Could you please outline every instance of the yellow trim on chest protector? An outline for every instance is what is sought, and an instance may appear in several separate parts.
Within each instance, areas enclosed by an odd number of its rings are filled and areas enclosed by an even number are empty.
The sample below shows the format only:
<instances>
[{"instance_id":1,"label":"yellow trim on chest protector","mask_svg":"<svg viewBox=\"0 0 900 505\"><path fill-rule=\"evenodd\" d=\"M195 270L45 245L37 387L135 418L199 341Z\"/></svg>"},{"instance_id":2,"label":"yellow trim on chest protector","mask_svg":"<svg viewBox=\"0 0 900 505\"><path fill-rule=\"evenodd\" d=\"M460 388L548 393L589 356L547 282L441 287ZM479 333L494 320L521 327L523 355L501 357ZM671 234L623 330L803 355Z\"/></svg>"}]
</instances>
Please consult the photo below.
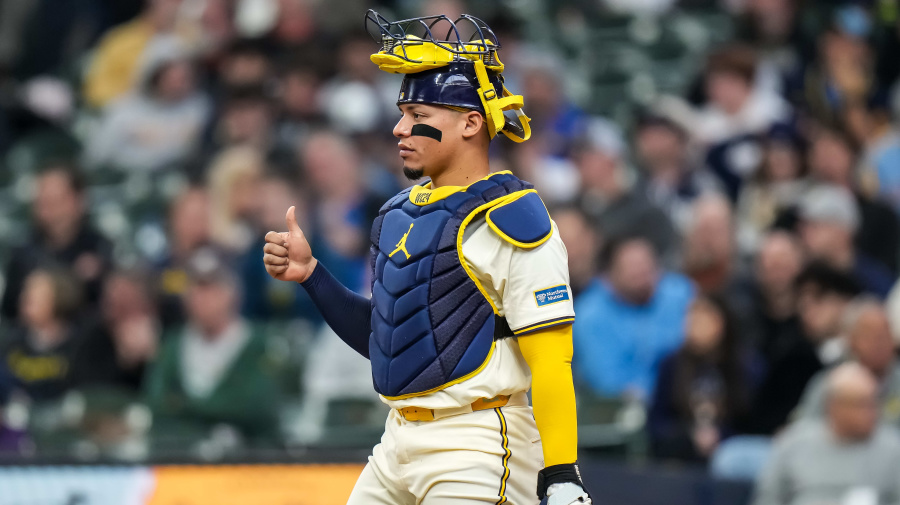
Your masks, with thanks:
<instances>
[{"instance_id":1,"label":"yellow trim on chest protector","mask_svg":"<svg viewBox=\"0 0 900 505\"><path fill-rule=\"evenodd\" d=\"M420 206L424 206L444 199L458 192L463 191L477 182L483 181L497 174L508 174L512 175L512 171L507 170L490 173L490 174L466 186L443 186L431 189L432 182L429 182L424 185L413 186L409 194L409 201L414 204Z\"/></svg>"}]
</instances>

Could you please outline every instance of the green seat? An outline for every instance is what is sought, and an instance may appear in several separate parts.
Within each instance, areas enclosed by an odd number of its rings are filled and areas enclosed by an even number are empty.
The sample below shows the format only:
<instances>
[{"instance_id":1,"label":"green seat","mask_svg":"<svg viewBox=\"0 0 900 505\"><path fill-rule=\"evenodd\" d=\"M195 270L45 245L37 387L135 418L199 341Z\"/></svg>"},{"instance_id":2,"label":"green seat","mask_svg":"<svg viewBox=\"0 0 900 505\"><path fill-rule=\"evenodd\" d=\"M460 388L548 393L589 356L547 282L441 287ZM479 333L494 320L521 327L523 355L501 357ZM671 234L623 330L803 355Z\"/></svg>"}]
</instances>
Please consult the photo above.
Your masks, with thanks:
<instances>
[{"instance_id":1,"label":"green seat","mask_svg":"<svg viewBox=\"0 0 900 505\"><path fill-rule=\"evenodd\" d=\"M81 152L81 144L69 134L57 129L47 128L30 134L20 140L9 149L6 156L5 165L12 174L32 173L47 163L60 160L67 161L77 160Z\"/></svg>"},{"instance_id":2,"label":"green seat","mask_svg":"<svg viewBox=\"0 0 900 505\"><path fill-rule=\"evenodd\" d=\"M596 454L613 454L633 458L643 458L646 454L646 437L644 433L646 414L644 407L638 403L619 398L600 397L587 390L578 390L578 426L579 446L589 452Z\"/></svg>"}]
</instances>

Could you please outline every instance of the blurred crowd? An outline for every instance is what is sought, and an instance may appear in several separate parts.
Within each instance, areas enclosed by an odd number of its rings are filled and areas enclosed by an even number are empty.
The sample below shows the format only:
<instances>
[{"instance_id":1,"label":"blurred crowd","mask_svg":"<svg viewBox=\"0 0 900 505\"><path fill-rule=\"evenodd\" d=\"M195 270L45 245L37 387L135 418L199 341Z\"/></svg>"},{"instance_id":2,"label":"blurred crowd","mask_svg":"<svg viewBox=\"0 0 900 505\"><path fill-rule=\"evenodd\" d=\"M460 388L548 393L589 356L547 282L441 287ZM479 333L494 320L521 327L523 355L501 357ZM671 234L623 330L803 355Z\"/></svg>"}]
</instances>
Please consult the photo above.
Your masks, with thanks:
<instances>
[{"instance_id":1,"label":"blurred crowd","mask_svg":"<svg viewBox=\"0 0 900 505\"><path fill-rule=\"evenodd\" d=\"M523 95L535 136L523 145L496 139L491 151L493 170L509 169L537 186L566 244L576 305L574 369L583 425L635 426L646 453L659 459L711 464L725 474L756 475L752 454L773 454L781 470L763 472L760 503L787 503L785 487L810 478L812 488L841 473L842 451L897 460L900 419L900 289L896 285L900 268L900 2L893 0L757 0L531 1L393 0L377 7L389 18L469 12L485 19L501 40L507 87ZM285 210L292 204L317 256L346 286L368 291L368 228L381 203L411 182L403 179L392 135L399 78L380 72L367 58L379 47L361 28L367 1L344 0L0 0L0 260L4 262L0 308L0 453L34 457L57 447L76 454L139 459L157 448L190 449L210 459L237 447L274 449L328 440L336 418L379 423L364 362L336 344L301 287L270 280L261 263L262 235L283 228ZM803 464L804 458L820 459L821 475Z\"/></svg>"}]
</instances>

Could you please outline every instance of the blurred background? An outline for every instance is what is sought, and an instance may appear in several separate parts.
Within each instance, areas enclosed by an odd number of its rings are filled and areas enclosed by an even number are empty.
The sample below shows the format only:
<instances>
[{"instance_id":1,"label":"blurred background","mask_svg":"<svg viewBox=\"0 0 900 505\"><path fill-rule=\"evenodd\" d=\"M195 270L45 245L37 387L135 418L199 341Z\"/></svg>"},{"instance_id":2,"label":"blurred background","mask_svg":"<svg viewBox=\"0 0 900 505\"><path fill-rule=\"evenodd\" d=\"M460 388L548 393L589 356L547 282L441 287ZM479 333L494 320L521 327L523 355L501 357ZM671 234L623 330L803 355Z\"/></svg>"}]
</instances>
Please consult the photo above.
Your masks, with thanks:
<instances>
[{"instance_id":1,"label":"blurred background","mask_svg":"<svg viewBox=\"0 0 900 505\"><path fill-rule=\"evenodd\" d=\"M64 482L99 482L158 497L165 478L192 480L151 465L279 463L287 486L297 463L362 463L380 437L387 411L373 392L368 363L333 336L300 286L271 280L261 263L264 232L284 229L284 211L292 204L317 256L345 284L365 294L369 285L367 245L370 222L385 200L406 186L392 135L399 77L380 72L368 57L380 47L362 29L365 9L375 8L389 19L466 12L482 18L498 33L508 89L523 94L535 135L524 145L498 139L491 148L493 170L509 169L538 188L566 242L576 306L574 375L578 392L580 442L585 478L599 503L822 503L870 505L900 501L900 371L895 357L900 346L900 129L900 0L426 0L59 0L0 0L0 465L0 503L55 503ZM336 466L347 477L314 503L344 502L359 468ZM216 481L259 485L250 471Z\"/></svg>"}]
</instances>

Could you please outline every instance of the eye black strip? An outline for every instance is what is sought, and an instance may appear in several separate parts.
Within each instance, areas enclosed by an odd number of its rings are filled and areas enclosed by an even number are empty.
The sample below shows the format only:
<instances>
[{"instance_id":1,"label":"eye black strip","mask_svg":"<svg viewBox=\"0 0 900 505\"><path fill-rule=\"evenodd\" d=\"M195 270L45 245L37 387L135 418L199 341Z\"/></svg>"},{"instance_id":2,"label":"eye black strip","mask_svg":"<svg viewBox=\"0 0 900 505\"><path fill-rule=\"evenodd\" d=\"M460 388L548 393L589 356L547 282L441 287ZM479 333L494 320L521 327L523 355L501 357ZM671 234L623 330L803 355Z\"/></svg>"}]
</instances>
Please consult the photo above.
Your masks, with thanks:
<instances>
[{"instance_id":1,"label":"eye black strip","mask_svg":"<svg viewBox=\"0 0 900 505\"><path fill-rule=\"evenodd\" d=\"M411 136L422 136L431 138L436 140L440 142L442 138L442 132L438 129L426 124L417 124L412 126L411 131Z\"/></svg>"}]
</instances>

